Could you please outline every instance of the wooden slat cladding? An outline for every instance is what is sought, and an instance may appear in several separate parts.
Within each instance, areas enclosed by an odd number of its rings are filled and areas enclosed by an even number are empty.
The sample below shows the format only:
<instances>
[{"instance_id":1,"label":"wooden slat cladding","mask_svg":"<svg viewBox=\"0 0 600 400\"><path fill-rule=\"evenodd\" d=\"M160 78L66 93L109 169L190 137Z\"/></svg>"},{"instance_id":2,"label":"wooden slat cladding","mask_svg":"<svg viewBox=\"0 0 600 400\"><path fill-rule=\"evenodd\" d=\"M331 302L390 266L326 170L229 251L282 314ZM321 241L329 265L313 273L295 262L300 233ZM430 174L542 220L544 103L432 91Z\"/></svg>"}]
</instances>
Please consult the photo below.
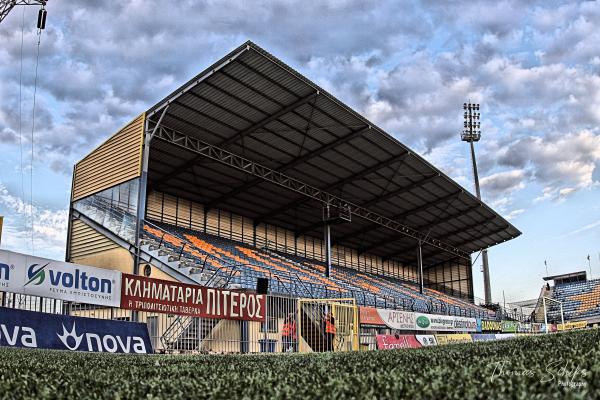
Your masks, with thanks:
<instances>
[{"instance_id":1,"label":"wooden slat cladding","mask_svg":"<svg viewBox=\"0 0 600 400\"><path fill-rule=\"evenodd\" d=\"M71 227L72 231L70 247L70 254L71 260L111 250L119 247L117 244L79 220L74 220Z\"/></svg>"},{"instance_id":2,"label":"wooden slat cladding","mask_svg":"<svg viewBox=\"0 0 600 400\"><path fill-rule=\"evenodd\" d=\"M470 274L470 266L463 261L452 261L448 262L442 263L434 267L430 267L424 271L425 279L436 284L431 287L464 298L469 298L472 293L472 286Z\"/></svg>"},{"instance_id":3,"label":"wooden slat cladding","mask_svg":"<svg viewBox=\"0 0 600 400\"><path fill-rule=\"evenodd\" d=\"M145 115L142 114L127 125L88 155L76 164L72 200L75 201L108 188L140 176L141 154Z\"/></svg>"}]
</instances>

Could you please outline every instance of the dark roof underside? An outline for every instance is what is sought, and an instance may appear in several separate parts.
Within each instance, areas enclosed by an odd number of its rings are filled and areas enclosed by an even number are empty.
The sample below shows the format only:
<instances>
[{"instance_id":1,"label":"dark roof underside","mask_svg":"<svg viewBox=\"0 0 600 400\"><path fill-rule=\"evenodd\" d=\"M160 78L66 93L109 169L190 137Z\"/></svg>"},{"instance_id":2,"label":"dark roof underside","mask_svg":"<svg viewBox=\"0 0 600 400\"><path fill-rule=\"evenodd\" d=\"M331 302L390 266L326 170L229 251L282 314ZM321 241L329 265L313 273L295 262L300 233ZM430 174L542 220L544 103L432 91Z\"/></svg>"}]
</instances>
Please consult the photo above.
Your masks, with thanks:
<instances>
[{"instance_id":1,"label":"dark roof underside","mask_svg":"<svg viewBox=\"0 0 600 400\"><path fill-rule=\"evenodd\" d=\"M387 217L392 218L470 253L516 237L521 234L515 227L425 160L310 81L254 44L248 41L146 112L152 121L157 121L162 107L169 101L169 108L162 121L163 125L220 147L332 193ZM321 237L322 205L305 197L156 139L151 145L149 184L152 188L298 232ZM336 225L332 229L332 242L412 264L415 259L415 240L358 218L353 218L352 222ZM425 247L422 252L429 265L452 257L438 249Z\"/></svg>"}]
</instances>

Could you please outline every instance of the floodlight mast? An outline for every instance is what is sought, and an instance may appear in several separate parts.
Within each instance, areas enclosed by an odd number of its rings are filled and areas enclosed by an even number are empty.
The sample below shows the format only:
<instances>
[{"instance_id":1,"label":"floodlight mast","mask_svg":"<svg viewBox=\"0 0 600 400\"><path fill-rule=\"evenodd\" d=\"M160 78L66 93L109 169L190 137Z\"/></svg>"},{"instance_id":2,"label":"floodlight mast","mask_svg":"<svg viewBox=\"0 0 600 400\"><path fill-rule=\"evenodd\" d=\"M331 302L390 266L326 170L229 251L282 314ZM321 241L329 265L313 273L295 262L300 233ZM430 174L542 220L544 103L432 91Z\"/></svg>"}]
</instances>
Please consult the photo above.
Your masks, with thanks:
<instances>
[{"instance_id":1,"label":"floodlight mast","mask_svg":"<svg viewBox=\"0 0 600 400\"><path fill-rule=\"evenodd\" d=\"M0 24L15 6L20 5L39 5L43 8L46 4L48 0L0 0ZM44 25L45 23L45 14L44 16ZM39 20L38 25L41 24ZM37 17L40 18L40 16ZM40 26L37 27L40 28Z\"/></svg>"},{"instance_id":2,"label":"floodlight mast","mask_svg":"<svg viewBox=\"0 0 600 400\"><path fill-rule=\"evenodd\" d=\"M481 200L480 186L479 181L476 159L474 146L474 142L478 142L481 138L480 113L479 114L480 104L467 102L463 104L464 118L464 128L461 134L461 140L469 143L470 145L476 195L479 200ZM492 304L489 270L489 266L487 249L482 250L482 257L484 281L484 295L486 304Z\"/></svg>"}]
</instances>

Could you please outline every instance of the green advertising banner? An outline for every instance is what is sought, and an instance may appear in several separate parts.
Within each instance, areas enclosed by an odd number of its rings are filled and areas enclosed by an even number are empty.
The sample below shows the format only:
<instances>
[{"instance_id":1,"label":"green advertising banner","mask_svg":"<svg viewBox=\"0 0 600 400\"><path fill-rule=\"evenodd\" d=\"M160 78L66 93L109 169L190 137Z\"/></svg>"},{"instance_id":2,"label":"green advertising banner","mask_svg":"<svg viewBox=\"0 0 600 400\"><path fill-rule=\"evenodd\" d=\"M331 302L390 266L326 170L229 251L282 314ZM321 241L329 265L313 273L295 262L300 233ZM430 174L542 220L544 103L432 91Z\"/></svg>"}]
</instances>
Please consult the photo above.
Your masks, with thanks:
<instances>
[{"instance_id":1,"label":"green advertising banner","mask_svg":"<svg viewBox=\"0 0 600 400\"><path fill-rule=\"evenodd\" d=\"M501 322L502 326L502 329L501 329L503 333L516 333L519 323L516 321L503 321Z\"/></svg>"}]
</instances>

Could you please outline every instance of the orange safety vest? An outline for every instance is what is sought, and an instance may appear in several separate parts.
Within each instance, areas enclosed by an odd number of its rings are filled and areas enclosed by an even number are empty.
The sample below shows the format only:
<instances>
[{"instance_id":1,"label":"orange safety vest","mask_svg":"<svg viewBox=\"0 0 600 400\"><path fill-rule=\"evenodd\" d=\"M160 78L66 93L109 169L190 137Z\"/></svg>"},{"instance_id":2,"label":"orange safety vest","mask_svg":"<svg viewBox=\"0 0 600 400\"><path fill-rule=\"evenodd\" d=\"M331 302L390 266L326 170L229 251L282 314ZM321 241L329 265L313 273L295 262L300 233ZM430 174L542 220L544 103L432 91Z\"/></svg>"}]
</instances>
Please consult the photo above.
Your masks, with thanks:
<instances>
[{"instance_id":1,"label":"orange safety vest","mask_svg":"<svg viewBox=\"0 0 600 400\"><path fill-rule=\"evenodd\" d=\"M336 335L336 329L335 325L332 321L331 318L327 318L325 322L325 332L328 333Z\"/></svg>"},{"instance_id":2,"label":"orange safety vest","mask_svg":"<svg viewBox=\"0 0 600 400\"><path fill-rule=\"evenodd\" d=\"M295 339L296 337L296 326L295 322L291 322L287 323L284 323L282 330L282 336L285 337L291 337Z\"/></svg>"}]
</instances>

